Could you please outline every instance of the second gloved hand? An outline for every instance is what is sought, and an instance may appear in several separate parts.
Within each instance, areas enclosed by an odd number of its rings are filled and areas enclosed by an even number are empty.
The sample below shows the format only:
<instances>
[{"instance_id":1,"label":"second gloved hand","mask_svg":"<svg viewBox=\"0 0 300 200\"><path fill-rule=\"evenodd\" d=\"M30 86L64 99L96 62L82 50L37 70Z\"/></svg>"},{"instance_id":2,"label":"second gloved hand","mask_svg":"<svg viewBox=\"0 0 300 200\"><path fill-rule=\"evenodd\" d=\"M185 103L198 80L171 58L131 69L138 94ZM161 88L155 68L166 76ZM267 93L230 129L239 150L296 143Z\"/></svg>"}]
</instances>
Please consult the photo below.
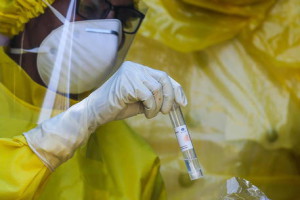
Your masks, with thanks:
<instances>
[{"instance_id":1,"label":"second gloved hand","mask_svg":"<svg viewBox=\"0 0 300 200\"><path fill-rule=\"evenodd\" d=\"M71 158L77 148L87 141L90 135L98 126L114 120L124 119L136 115L143 112L147 118L151 118L155 116L160 112L165 114L170 111L172 106L175 102L183 106L187 105L187 101L181 86L164 72L128 61L123 63L119 70L107 81L99 88L93 92L86 98L80 102L74 105L67 110L60 114L43 122L35 128L25 133L24 134L30 147L49 169L53 170L62 163Z\"/></svg>"}]
</instances>

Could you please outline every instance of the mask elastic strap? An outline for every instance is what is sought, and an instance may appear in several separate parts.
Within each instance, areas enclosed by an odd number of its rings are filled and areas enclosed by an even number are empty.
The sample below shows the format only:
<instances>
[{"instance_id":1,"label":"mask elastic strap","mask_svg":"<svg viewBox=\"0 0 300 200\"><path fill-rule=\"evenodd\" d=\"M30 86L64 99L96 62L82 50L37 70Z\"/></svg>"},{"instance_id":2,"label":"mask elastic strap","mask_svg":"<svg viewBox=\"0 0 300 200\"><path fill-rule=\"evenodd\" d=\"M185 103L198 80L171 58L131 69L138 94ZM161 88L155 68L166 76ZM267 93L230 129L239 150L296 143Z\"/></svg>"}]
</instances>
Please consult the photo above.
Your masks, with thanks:
<instances>
[{"instance_id":1,"label":"mask elastic strap","mask_svg":"<svg viewBox=\"0 0 300 200\"><path fill-rule=\"evenodd\" d=\"M15 48L10 48L10 53L14 54L18 54L33 53L38 53L39 48L37 46L36 48L30 49Z\"/></svg>"},{"instance_id":2,"label":"mask elastic strap","mask_svg":"<svg viewBox=\"0 0 300 200\"><path fill-rule=\"evenodd\" d=\"M51 10L56 17L64 24L68 22L69 22L61 13L52 6L45 0L42 1L51 9Z\"/></svg>"}]
</instances>

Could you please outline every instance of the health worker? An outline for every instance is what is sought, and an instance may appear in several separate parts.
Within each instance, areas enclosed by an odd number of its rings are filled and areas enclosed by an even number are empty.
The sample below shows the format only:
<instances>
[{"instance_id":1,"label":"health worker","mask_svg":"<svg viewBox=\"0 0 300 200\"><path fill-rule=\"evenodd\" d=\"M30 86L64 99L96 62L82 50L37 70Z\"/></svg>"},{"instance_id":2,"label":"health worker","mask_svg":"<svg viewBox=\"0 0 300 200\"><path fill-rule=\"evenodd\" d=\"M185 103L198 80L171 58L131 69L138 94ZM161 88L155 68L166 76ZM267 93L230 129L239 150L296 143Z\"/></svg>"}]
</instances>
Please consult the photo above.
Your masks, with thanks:
<instances>
[{"instance_id":1,"label":"health worker","mask_svg":"<svg viewBox=\"0 0 300 200\"><path fill-rule=\"evenodd\" d=\"M84 199L163 199L163 184L159 172L159 163L157 157L142 139L130 131L122 121L113 122L143 113L149 119L154 117L160 112L167 115L174 103L185 106L187 101L181 86L164 72L129 61L122 62L135 33L141 25L144 15L138 8L139 2L130 0L0 0L0 71L0 103L1 107L0 122L1 127L0 152L0 199L32 199L37 198L48 199Z\"/></svg>"}]
</instances>

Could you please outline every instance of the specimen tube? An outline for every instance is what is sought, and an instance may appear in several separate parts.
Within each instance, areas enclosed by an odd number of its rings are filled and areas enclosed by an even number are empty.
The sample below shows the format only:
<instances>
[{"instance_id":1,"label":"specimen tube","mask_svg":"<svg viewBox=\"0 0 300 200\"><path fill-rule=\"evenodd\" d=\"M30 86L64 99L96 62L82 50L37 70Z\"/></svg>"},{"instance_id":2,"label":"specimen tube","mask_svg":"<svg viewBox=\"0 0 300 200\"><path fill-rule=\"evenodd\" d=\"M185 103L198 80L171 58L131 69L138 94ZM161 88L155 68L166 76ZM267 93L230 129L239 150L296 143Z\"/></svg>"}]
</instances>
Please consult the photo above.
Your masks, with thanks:
<instances>
[{"instance_id":1,"label":"specimen tube","mask_svg":"<svg viewBox=\"0 0 300 200\"><path fill-rule=\"evenodd\" d=\"M186 166L191 180L194 180L203 177L203 173L195 152L193 146L190 135L189 133L182 114L180 106L178 104L174 104L169 114L172 124L174 128L177 139L180 146L181 151L183 155Z\"/></svg>"}]
</instances>

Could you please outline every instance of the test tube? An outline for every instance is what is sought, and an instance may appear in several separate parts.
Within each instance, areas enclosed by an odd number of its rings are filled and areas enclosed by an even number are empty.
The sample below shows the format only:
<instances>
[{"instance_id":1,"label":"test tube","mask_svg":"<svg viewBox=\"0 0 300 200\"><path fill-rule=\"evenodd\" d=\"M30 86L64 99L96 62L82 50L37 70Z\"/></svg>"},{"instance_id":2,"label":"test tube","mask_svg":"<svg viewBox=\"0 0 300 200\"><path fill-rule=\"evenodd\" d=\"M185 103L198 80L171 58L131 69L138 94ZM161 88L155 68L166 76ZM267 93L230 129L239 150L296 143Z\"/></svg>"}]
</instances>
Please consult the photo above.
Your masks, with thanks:
<instances>
[{"instance_id":1,"label":"test tube","mask_svg":"<svg viewBox=\"0 0 300 200\"><path fill-rule=\"evenodd\" d=\"M193 146L190 135L187 128L185 121L182 114L180 106L178 104L174 104L169 114L172 124L174 128L176 137L180 146L181 151L183 155L185 163L186 166L191 180L194 180L203 177L203 175L202 170L195 152Z\"/></svg>"}]
</instances>

